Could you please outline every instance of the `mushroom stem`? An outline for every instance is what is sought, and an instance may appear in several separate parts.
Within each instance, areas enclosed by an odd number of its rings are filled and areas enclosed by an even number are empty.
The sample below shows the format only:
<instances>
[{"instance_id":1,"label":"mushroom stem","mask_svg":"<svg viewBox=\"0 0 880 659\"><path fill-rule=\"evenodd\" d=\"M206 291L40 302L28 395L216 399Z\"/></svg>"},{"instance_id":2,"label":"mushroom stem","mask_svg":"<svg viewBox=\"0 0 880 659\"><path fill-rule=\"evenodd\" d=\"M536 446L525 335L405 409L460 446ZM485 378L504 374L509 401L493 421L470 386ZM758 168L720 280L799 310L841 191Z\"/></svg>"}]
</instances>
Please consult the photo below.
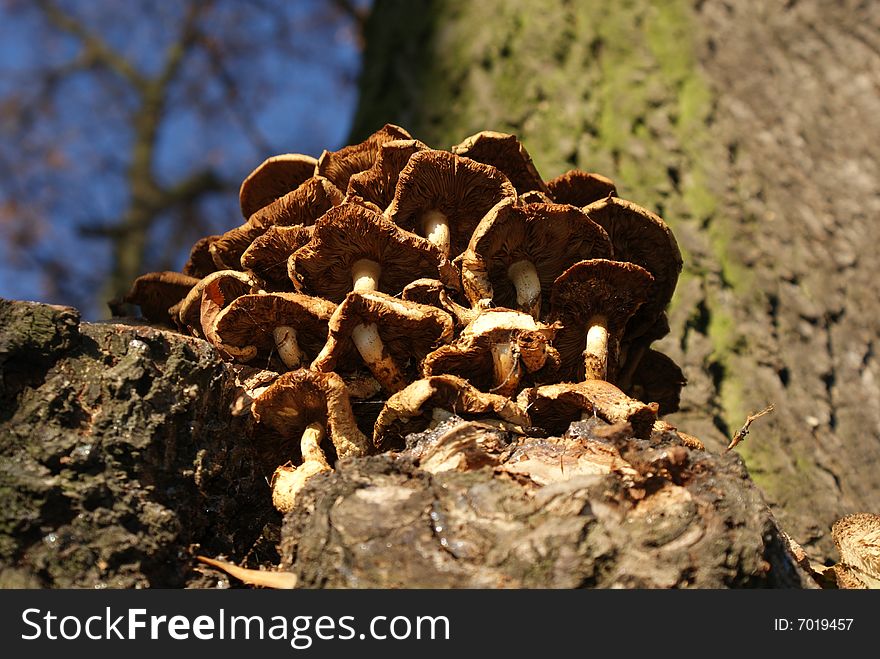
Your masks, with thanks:
<instances>
[{"instance_id":1,"label":"mushroom stem","mask_svg":"<svg viewBox=\"0 0 880 659\"><path fill-rule=\"evenodd\" d=\"M376 323L359 324L353 328L351 336L354 343L366 364L376 379L387 393L396 393L406 386L405 379L391 357L385 350Z\"/></svg>"},{"instance_id":2,"label":"mushroom stem","mask_svg":"<svg viewBox=\"0 0 880 659\"><path fill-rule=\"evenodd\" d=\"M295 506L296 497L310 478L317 474L332 470L320 445L321 440L327 435L322 423L312 422L304 430L300 444L303 461L300 466L294 467L289 464L278 467L274 472L271 485L273 505L282 513L290 512Z\"/></svg>"},{"instance_id":3,"label":"mushroom stem","mask_svg":"<svg viewBox=\"0 0 880 659\"><path fill-rule=\"evenodd\" d=\"M329 470L330 466L323 451L320 447L320 443L326 435L325 427L320 423L316 422L311 422L305 429L302 435L300 444L302 457L304 462L308 461L317 462L328 468Z\"/></svg>"},{"instance_id":4,"label":"mushroom stem","mask_svg":"<svg viewBox=\"0 0 880 659\"><path fill-rule=\"evenodd\" d=\"M601 316L591 319L587 335L586 348L584 352L585 370L585 379L607 380L607 364L608 332L605 319Z\"/></svg>"},{"instance_id":5,"label":"mushroom stem","mask_svg":"<svg viewBox=\"0 0 880 659\"><path fill-rule=\"evenodd\" d=\"M293 327L287 326L279 326L273 329L273 336L278 353L282 361L288 368L293 369L299 368L304 360L305 356L298 344L296 331Z\"/></svg>"},{"instance_id":6,"label":"mushroom stem","mask_svg":"<svg viewBox=\"0 0 880 659\"><path fill-rule=\"evenodd\" d=\"M518 309L531 315L537 320L539 317L541 301L541 286L535 266L531 261L524 259L511 264L508 269L508 276L516 288Z\"/></svg>"},{"instance_id":7,"label":"mushroom stem","mask_svg":"<svg viewBox=\"0 0 880 659\"><path fill-rule=\"evenodd\" d=\"M500 395L509 396L515 392L520 380L521 372L519 366L518 354L513 348L511 342L492 344L491 351L493 360L494 378L495 387L490 392Z\"/></svg>"},{"instance_id":8,"label":"mushroom stem","mask_svg":"<svg viewBox=\"0 0 880 659\"><path fill-rule=\"evenodd\" d=\"M370 259L363 258L356 261L352 266L353 291L373 291L378 290L378 283L381 273L381 268L380 264Z\"/></svg>"},{"instance_id":9,"label":"mushroom stem","mask_svg":"<svg viewBox=\"0 0 880 659\"><path fill-rule=\"evenodd\" d=\"M421 219L422 229L426 238L440 249L444 256L449 256L450 246L450 235L448 219L446 215L437 209L430 209L423 214Z\"/></svg>"}]
</instances>

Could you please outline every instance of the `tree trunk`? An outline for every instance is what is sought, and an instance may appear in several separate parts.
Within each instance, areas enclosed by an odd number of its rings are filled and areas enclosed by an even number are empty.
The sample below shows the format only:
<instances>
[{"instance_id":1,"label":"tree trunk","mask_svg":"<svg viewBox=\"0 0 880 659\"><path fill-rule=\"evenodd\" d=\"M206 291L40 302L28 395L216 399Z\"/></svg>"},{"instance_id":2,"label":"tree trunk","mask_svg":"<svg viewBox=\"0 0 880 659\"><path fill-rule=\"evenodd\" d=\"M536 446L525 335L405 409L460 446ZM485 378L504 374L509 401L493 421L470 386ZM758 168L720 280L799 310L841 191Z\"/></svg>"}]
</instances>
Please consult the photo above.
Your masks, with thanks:
<instances>
[{"instance_id":1,"label":"tree trunk","mask_svg":"<svg viewBox=\"0 0 880 659\"><path fill-rule=\"evenodd\" d=\"M479 130L492 129L518 134L546 180L575 167L614 178L620 195L659 213L672 226L686 261L670 312L671 334L658 346L681 364L688 379L681 411L669 419L718 452L749 414L774 402L777 411L755 423L748 441L737 447L782 524L818 560L835 556L828 530L838 516L880 507L880 367L876 356L878 297L873 288L880 239L877 146L880 141L880 14L870 3L793 0L786 3L685 1L557 2L447 0L418 3L378 0L368 24L361 102L352 133L357 140L390 120L433 146L445 149Z\"/></svg>"}]
</instances>

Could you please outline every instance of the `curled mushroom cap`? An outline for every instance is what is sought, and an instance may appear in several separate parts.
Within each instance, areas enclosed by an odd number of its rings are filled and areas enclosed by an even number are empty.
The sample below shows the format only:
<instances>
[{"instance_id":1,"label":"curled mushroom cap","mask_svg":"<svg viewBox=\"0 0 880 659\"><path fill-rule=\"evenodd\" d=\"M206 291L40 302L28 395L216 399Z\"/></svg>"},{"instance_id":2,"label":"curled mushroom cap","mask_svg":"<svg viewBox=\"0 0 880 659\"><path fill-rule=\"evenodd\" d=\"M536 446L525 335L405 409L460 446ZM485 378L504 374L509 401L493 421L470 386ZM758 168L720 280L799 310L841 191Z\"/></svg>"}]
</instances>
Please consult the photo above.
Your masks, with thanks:
<instances>
[{"instance_id":1,"label":"curled mushroom cap","mask_svg":"<svg viewBox=\"0 0 880 659\"><path fill-rule=\"evenodd\" d=\"M850 577L843 582L846 587L856 587L880 589L880 515L869 513L858 513L843 517L832 525L832 536L840 556L838 576Z\"/></svg>"},{"instance_id":2,"label":"curled mushroom cap","mask_svg":"<svg viewBox=\"0 0 880 659\"><path fill-rule=\"evenodd\" d=\"M241 295L218 313L214 321L213 334L217 341L216 347L222 351L232 347L248 358L241 361L250 361L257 357L264 361L277 354L288 368L295 368L308 363L319 353L327 338L329 320L336 306L325 300L295 293L282 292Z\"/></svg>"},{"instance_id":3,"label":"curled mushroom cap","mask_svg":"<svg viewBox=\"0 0 880 659\"><path fill-rule=\"evenodd\" d=\"M421 278L410 283L403 289L401 297L405 300L433 306L444 310L451 315L455 321L456 330L461 330L476 318L478 311L458 304L451 296L448 288L437 279Z\"/></svg>"},{"instance_id":4,"label":"curled mushroom cap","mask_svg":"<svg viewBox=\"0 0 880 659\"><path fill-rule=\"evenodd\" d=\"M111 312L115 315L125 315L123 304L129 304L139 305L143 316L150 321L165 324L170 326L174 324L168 309L181 302L200 280L178 272L167 271L149 273L139 276L133 283L127 294L120 300L115 300L110 303Z\"/></svg>"},{"instance_id":5,"label":"curled mushroom cap","mask_svg":"<svg viewBox=\"0 0 880 659\"><path fill-rule=\"evenodd\" d=\"M410 281L422 277L438 278L447 285L457 287L459 279L457 269L430 242L397 226L380 215L360 205L347 203L331 209L317 221L311 241L290 256L288 267L291 278L303 291L324 297L335 302L341 302L349 291L357 289L372 289L397 295Z\"/></svg>"},{"instance_id":6,"label":"curled mushroom cap","mask_svg":"<svg viewBox=\"0 0 880 659\"><path fill-rule=\"evenodd\" d=\"M192 247L188 259L182 268L182 272L187 275L200 279L217 270L217 268L212 258L210 251L210 246L222 236L219 235L210 235L199 239Z\"/></svg>"},{"instance_id":7,"label":"curled mushroom cap","mask_svg":"<svg viewBox=\"0 0 880 659\"><path fill-rule=\"evenodd\" d=\"M536 374L545 370L554 374L559 365L559 355L551 343L558 327L537 322L532 316L511 310L498 308L486 310L468 324L454 343L436 349L425 358L422 367L424 376L451 374L464 378L479 389L508 397L515 393L526 373Z\"/></svg>"},{"instance_id":8,"label":"curled mushroom cap","mask_svg":"<svg viewBox=\"0 0 880 659\"><path fill-rule=\"evenodd\" d=\"M614 250L614 259L639 265L650 273L654 279L649 296L630 322L626 332L628 337L636 337L648 330L667 306L673 295L683 263L677 243L670 229L661 218L636 204L615 197L611 197L590 204L583 209L590 218L606 230Z\"/></svg>"},{"instance_id":9,"label":"curled mushroom cap","mask_svg":"<svg viewBox=\"0 0 880 659\"><path fill-rule=\"evenodd\" d=\"M539 174L530 156L525 148L514 135L493 131L482 131L467 138L459 144L451 148L452 153L495 167L505 174L520 194L533 190L548 193L548 188Z\"/></svg>"},{"instance_id":10,"label":"curled mushroom cap","mask_svg":"<svg viewBox=\"0 0 880 659\"><path fill-rule=\"evenodd\" d=\"M496 168L444 151L428 150L414 153L400 174L394 198L387 212L388 217L403 228L425 237L438 246L445 255L452 258L464 251L474 229L486 212L503 198L515 198L515 190L509 180Z\"/></svg>"},{"instance_id":11,"label":"curled mushroom cap","mask_svg":"<svg viewBox=\"0 0 880 659\"><path fill-rule=\"evenodd\" d=\"M414 370L423 357L436 346L452 339L454 322L449 314L437 308L403 300L375 291L350 292L330 318L327 343L312 363L312 369L325 372L335 370L342 354L356 348L364 362L387 393L391 394L404 388L408 380L406 373Z\"/></svg>"},{"instance_id":12,"label":"curled mushroom cap","mask_svg":"<svg viewBox=\"0 0 880 659\"><path fill-rule=\"evenodd\" d=\"M263 234L254 239L241 255L240 262L242 266L264 281L268 290L277 291L291 290L293 285L288 275L288 258L311 239L313 230L312 226L270 226Z\"/></svg>"},{"instance_id":13,"label":"curled mushroom cap","mask_svg":"<svg viewBox=\"0 0 880 659\"><path fill-rule=\"evenodd\" d=\"M574 206L551 204L536 204L518 205L511 199L505 199L492 208L477 226L461 261L464 292L474 307L486 307L490 301L496 306L520 310L539 318L541 308L547 309L553 283L572 263L589 259L611 257L611 246L605 231Z\"/></svg>"},{"instance_id":14,"label":"curled mushroom cap","mask_svg":"<svg viewBox=\"0 0 880 659\"><path fill-rule=\"evenodd\" d=\"M317 423L322 426L334 447L339 458L366 455L369 449L369 441L358 429L345 385L341 377L334 373L323 373L306 369L300 369L283 374L255 399L251 407L254 418L258 423L264 424L287 439L298 439L310 424Z\"/></svg>"},{"instance_id":15,"label":"curled mushroom cap","mask_svg":"<svg viewBox=\"0 0 880 659\"><path fill-rule=\"evenodd\" d=\"M402 447L404 437L408 434L424 430L431 423L434 409L446 410L466 419L492 417L522 427L529 426L528 416L515 402L506 397L480 391L463 379L452 375L438 375L415 381L388 399L374 426L373 443L378 448Z\"/></svg>"},{"instance_id":16,"label":"curled mushroom cap","mask_svg":"<svg viewBox=\"0 0 880 659\"><path fill-rule=\"evenodd\" d=\"M391 124L387 124L358 144L346 146L337 151L324 151L319 158L314 172L329 179L341 190L346 190L350 179L352 175L369 169L375 162L382 144L395 140L409 140L413 137L401 127Z\"/></svg>"},{"instance_id":17,"label":"curled mushroom cap","mask_svg":"<svg viewBox=\"0 0 880 659\"><path fill-rule=\"evenodd\" d=\"M301 154L281 154L266 159L246 177L240 188L240 204L243 216L247 218L260 209L297 187L313 175L317 162L315 158Z\"/></svg>"},{"instance_id":18,"label":"curled mushroom cap","mask_svg":"<svg viewBox=\"0 0 880 659\"><path fill-rule=\"evenodd\" d=\"M581 207L617 194L614 182L601 174L585 172L580 170L571 170L547 182L550 196L558 203L569 204Z\"/></svg>"},{"instance_id":19,"label":"curled mushroom cap","mask_svg":"<svg viewBox=\"0 0 880 659\"><path fill-rule=\"evenodd\" d=\"M181 328L187 328L194 336L204 336L201 319L202 295L206 288L214 283L215 301L222 309L239 296L254 292L259 289L259 282L252 276L246 273L232 270L222 270L213 273L200 280L193 286L180 305L178 311L178 323Z\"/></svg>"},{"instance_id":20,"label":"curled mushroom cap","mask_svg":"<svg viewBox=\"0 0 880 659\"><path fill-rule=\"evenodd\" d=\"M369 169L351 176L346 193L346 200L357 198L372 204L384 211L392 202L400 173L408 162L411 155L419 151L428 150L428 146L418 140L394 140L382 144L375 162Z\"/></svg>"},{"instance_id":21,"label":"curled mushroom cap","mask_svg":"<svg viewBox=\"0 0 880 659\"><path fill-rule=\"evenodd\" d=\"M616 364L619 345L628 321L640 306L647 300L653 278L646 270L634 264L602 259L591 259L574 264L554 281L551 297L551 319L562 323L562 327L557 334L554 343L562 359L561 378L570 380L591 379L609 379L608 364Z\"/></svg>"},{"instance_id":22,"label":"curled mushroom cap","mask_svg":"<svg viewBox=\"0 0 880 659\"><path fill-rule=\"evenodd\" d=\"M649 404L630 398L610 382L599 380L588 380L583 382L554 384L523 390L517 399L521 408L526 409L533 424L556 434L564 433L571 422L593 414L609 423L630 422L635 437L646 439L650 437L654 423L657 419L657 404Z\"/></svg>"}]
</instances>

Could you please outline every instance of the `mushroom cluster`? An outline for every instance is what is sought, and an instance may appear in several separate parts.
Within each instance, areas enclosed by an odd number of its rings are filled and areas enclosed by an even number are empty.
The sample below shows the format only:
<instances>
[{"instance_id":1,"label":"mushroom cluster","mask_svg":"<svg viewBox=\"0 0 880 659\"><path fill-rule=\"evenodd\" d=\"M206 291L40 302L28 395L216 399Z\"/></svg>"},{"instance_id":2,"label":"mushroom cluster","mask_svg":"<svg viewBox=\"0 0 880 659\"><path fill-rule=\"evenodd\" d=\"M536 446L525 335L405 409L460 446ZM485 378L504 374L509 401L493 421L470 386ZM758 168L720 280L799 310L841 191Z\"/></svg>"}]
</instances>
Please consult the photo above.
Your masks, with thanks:
<instances>
[{"instance_id":1,"label":"mushroom cluster","mask_svg":"<svg viewBox=\"0 0 880 659\"><path fill-rule=\"evenodd\" d=\"M674 236L662 218L618 196L614 183L602 175L575 170L545 182L522 144L512 135L485 130L446 150L431 148L390 123L362 142L314 158L293 153L268 158L245 179L239 192L243 223L221 235L208 236L195 243L182 272L149 273L137 279L123 302L139 305L144 317L210 341L224 358L237 364L256 425L280 435L287 460L273 474L273 498L279 510L288 510L306 479L332 469L333 459L402 447L405 436L452 412L466 418L493 419L510 427L562 432L571 421L594 415L611 422L628 421L636 437L647 438L654 432L668 433L695 447L700 443L657 418L676 410L684 377L673 361L649 346L670 331L665 312L683 264Z\"/></svg>"}]
</instances>

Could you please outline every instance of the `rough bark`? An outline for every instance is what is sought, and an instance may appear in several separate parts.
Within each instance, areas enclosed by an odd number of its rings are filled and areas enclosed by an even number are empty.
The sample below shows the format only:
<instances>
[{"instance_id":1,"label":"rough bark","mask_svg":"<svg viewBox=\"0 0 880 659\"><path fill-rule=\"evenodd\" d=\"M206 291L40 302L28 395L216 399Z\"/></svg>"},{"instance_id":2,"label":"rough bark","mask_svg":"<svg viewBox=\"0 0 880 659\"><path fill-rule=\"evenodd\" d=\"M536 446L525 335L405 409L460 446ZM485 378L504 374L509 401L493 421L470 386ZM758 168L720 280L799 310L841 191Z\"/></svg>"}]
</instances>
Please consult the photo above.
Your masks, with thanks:
<instances>
[{"instance_id":1,"label":"rough bark","mask_svg":"<svg viewBox=\"0 0 880 659\"><path fill-rule=\"evenodd\" d=\"M777 411L759 422L739 450L785 529L819 560L835 556L828 530L839 516L880 506L880 375L877 357L877 298L873 280L878 267L878 158L880 139L880 14L874 2L795 0L786 3L689 1L565 2L537 3L521 0L499 2L378 0L366 28L367 45L361 103L352 133L357 139L391 120L433 146L446 148L478 130L491 129L517 133L546 180L574 167L610 175L620 195L661 214L673 228L687 263L670 311L671 333L659 346L681 364L688 379L680 413L670 420L718 451L750 413L774 402Z\"/></svg>"},{"instance_id":2,"label":"rough bark","mask_svg":"<svg viewBox=\"0 0 880 659\"><path fill-rule=\"evenodd\" d=\"M0 535L0 587L209 587L217 583L194 569L193 553L225 554L242 561L256 545L252 560L272 560L275 545L260 535L281 521L271 506L270 491L263 477L272 471L261 459L251 438L248 416L233 416L230 409L234 394L231 371L207 342L144 326L79 323L79 313L70 308L0 300Z\"/></svg>"}]
</instances>

